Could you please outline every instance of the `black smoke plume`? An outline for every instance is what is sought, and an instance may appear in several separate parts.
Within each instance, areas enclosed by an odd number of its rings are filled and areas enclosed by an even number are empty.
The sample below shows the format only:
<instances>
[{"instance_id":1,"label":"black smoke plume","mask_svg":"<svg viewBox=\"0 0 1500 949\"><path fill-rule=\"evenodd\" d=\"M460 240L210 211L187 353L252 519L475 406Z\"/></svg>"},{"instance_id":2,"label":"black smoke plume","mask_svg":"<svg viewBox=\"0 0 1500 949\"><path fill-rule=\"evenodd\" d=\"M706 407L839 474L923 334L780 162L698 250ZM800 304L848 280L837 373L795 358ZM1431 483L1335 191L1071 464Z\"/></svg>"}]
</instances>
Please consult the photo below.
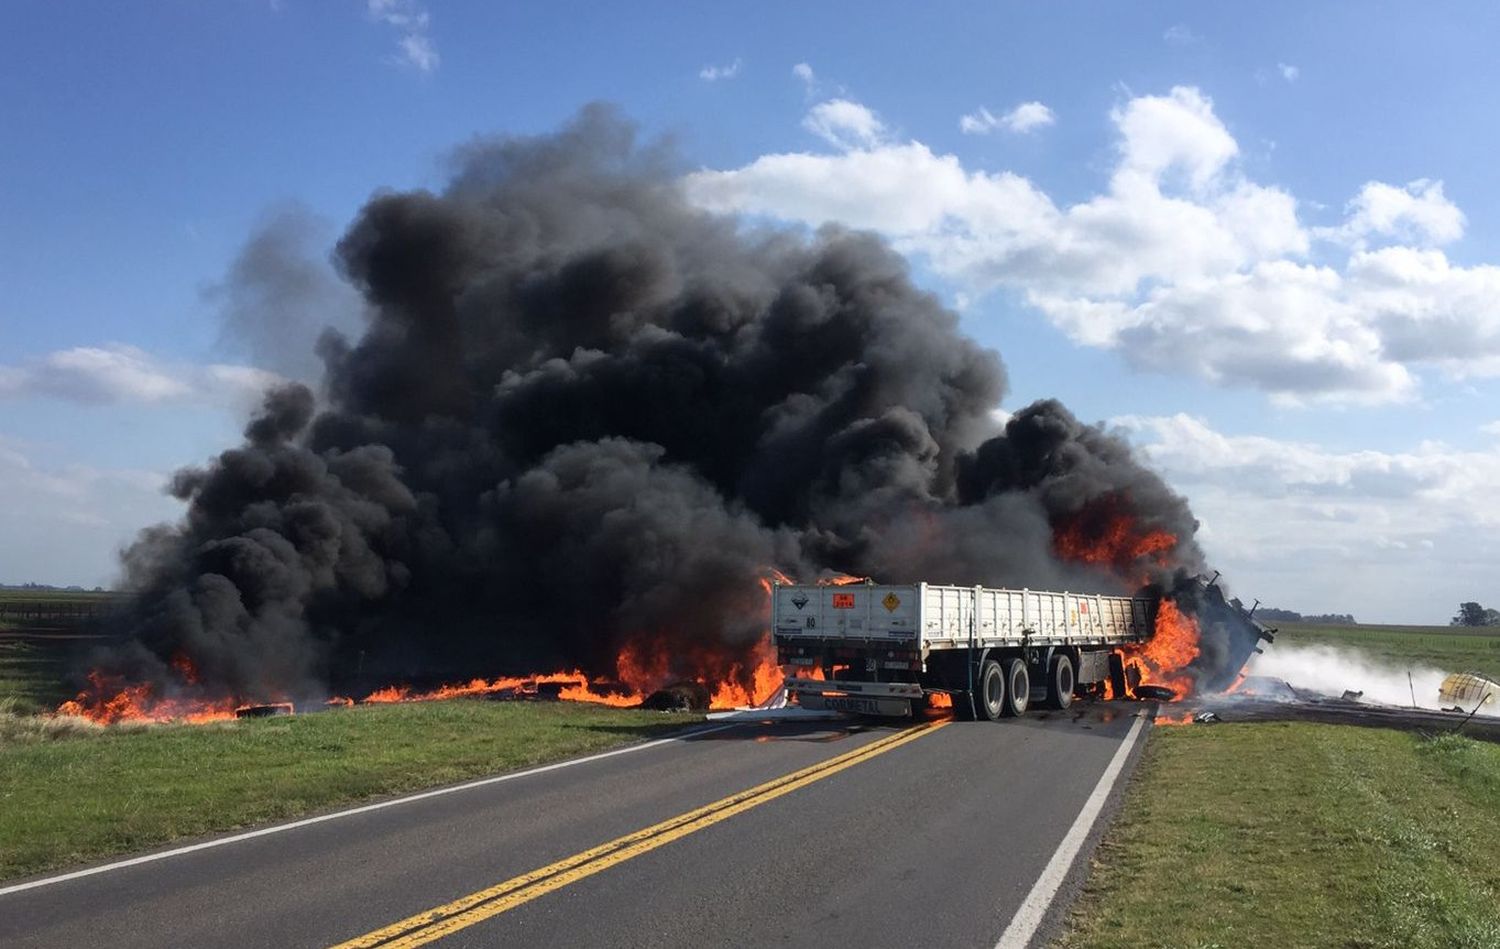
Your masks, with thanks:
<instances>
[{"instance_id":1,"label":"black smoke plume","mask_svg":"<svg viewBox=\"0 0 1500 949\"><path fill-rule=\"evenodd\" d=\"M1079 422L1056 401L1036 402L1000 424L992 414L1006 391L1000 357L958 333L956 316L911 282L905 262L875 236L828 226L814 234L748 227L690 207L666 149L636 146L631 127L605 107L589 107L557 134L466 147L445 190L376 194L336 245L337 268L363 298L368 323L358 340L327 333L318 346L327 371L320 394L298 385L271 392L240 446L176 476L172 491L188 505L183 523L149 530L126 556L129 586L143 594L127 621L128 641L101 661L119 676L168 683L188 657L204 689L246 698L308 694L353 683L523 672L561 665L611 677L622 647L649 650L676 677L718 676L748 657L765 630L766 598L758 581L774 567L805 581L836 571L881 579L1126 592L1202 566L1191 511L1114 435ZM1092 562L1058 554L1056 532L1103 540L1123 523L1128 537L1168 536L1165 546L1113 545Z\"/></svg>"}]
</instances>

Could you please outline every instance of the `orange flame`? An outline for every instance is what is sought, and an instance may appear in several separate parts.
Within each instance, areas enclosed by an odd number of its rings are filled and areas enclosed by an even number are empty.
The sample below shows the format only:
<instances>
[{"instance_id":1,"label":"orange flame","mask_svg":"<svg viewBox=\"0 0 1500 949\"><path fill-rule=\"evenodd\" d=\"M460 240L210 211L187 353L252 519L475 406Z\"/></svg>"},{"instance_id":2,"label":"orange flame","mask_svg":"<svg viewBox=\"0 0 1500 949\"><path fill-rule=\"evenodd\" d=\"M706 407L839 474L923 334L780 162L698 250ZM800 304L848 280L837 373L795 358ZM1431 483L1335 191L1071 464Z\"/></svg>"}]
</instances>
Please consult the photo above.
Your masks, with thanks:
<instances>
[{"instance_id":1,"label":"orange flame","mask_svg":"<svg viewBox=\"0 0 1500 949\"><path fill-rule=\"evenodd\" d=\"M1200 653L1200 630L1195 619L1182 612L1172 600L1163 598L1159 604L1153 634L1150 639L1138 646L1125 647L1126 667L1138 672L1140 684L1160 685L1173 689L1177 694L1173 701L1179 701L1192 693L1195 687L1195 679L1186 669Z\"/></svg>"},{"instance_id":2,"label":"orange flame","mask_svg":"<svg viewBox=\"0 0 1500 949\"><path fill-rule=\"evenodd\" d=\"M1143 584L1150 581L1142 567L1167 565L1169 556L1179 541L1173 533L1157 528L1144 528L1127 509L1127 501L1122 495L1110 495L1087 504L1063 523L1054 525L1053 544L1055 552L1061 559L1109 568L1124 578Z\"/></svg>"},{"instance_id":3,"label":"orange flame","mask_svg":"<svg viewBox=\"0 0 1500 949\"><path fill-rule=\"evenodd\" d=\"M701 671L685 680L674 676L671 654L666 642L643 637L625 644L616 655L616 683L593 680L579 669L515 677L477 678L422 691L405 684L394 684L372 691L359 700L346 696L334 696L323 703L330 707L434 701L453 698L490 696L534 698L547 694L564 701L590 702L617 707L639 707L654 690L677 684L692 684L707 691L710 709L729 709L763 703L776 693L785 678L768 631L753 648L749 662L724 661L711 651L692 658ZM187 697L201 690L199 673L189 657L179 652L168 664L182 687L183 696L165 697L150 683L130 684L98 672L89 673L89 687L59 707L56 714L83 716L104 725L127 721L196 723L234 719L236 710L248 705L236 698ZM795 582L780 571L770 567L759 583L769 598L773 582L788 584ZM839 574L821 582L835 584L863 582L864 578ZM821 669L801 669L798 675L822 679ZM541 685L559 688L542 690Z\"/></svg>"},{"instance_id":4,"label":"orange flame","mask_svg":"<svg viewBox=\"0 0 1500 949\"><path fill-rule=\"evenodd\" d=\"M1116 494L1097 499L1073 514L1066 522L1054 526L1054 550L1061 559L1108 568L1124 579L1144 585L1150 582L1150 568L1167 566L1178 537L1165 530L1144 527L1130 512L1126 496ZM1195 619L1186 615L1171 601L1163 598L1160 602L1152 636L1141 645L1125 647L1121 652L1127 670L1135 673L1127 678L1127 690L1131 690L1130 680L1172 688L1178 701L1192 693L1196 682L1186 668L1199 654L1200 633ZM1105 699L1116 699L1114 686L1105 680Z\"/></svg>"},{"instance_id":5,"label":"orange flame","mask_svg":"<svg viewBox=\"0 0 1500 949\"><path fill-rule=\"evenodd\" d=\"M822 586L841 586L864 583L869 578L860 576L856 576L845 574L836 574L818 580L817 583Z\"/></svg>"},{"instance_id":6,"label":"orange flame","mask_svg":"<svg viewBox=\"0 0 1500 949\"><path fill-rule=\"evenodd\" d=\"M150 683L128 685L92 671L88 676L90 687L59 707L58 715L82 717L103 725L125 722L162 722L179 720L195 724L234 719L235 709L242 704L232 699L214 701L160 696Z\"/></svg>"}]
</instances>

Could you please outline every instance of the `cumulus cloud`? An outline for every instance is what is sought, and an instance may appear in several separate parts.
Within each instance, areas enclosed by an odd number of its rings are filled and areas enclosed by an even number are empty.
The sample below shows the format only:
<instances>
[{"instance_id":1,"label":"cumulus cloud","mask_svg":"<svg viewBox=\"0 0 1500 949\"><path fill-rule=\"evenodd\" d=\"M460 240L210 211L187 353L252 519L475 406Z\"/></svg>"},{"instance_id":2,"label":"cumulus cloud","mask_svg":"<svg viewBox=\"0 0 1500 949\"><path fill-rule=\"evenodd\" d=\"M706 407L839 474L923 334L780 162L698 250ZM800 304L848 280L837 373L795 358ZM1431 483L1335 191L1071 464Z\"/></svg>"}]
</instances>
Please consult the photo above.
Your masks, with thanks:
<instances>
[{"instance_id":1,"label":"cumulus cloud","mask_svg":"<svg viewBox=\"0 0 1500 949\"><path fill-rule=\"evenodd\" d=\"M440 57L429 35L430 14L423 6L413 0L367 0L368 15L373 19L398 31L396 62L423 72L431 72L440 65Z\"/></svg>"},{"instance_id":2,"label":"cumulus cloud","mask_svg":"<svg viewBox=\"0 0 1500 949\"><path fill-rule=\"evenodd\" d=\"M966 134L985 134L998 129L1024 134L1038 128L1055 124L1055 116L1051 109L1041 102L1032 101L1023 103L1006 113L997 117L984 107L961 117L959 123L961 131Z\"/></svg>"},{"instance_id":3,"label":"cumulus cloud","mask_svg":"<svg viewBox=\"0 0 1500 949\"><path fill-rule=\"evenodd\" d=\"M1300 69L1296 66L1278 62L1277 67L1279 73L1284 80L1289 83L1295 82L1299 77L1300 73Z\"/></svg>"},{"instance_id":4,"label":"cumulus cloud","mask_svg":"<svg viewBox=\"0 0 1500 949\"><path fill-rule=\"evenodd\" d=\"M808 63L800 62L791 67L793 76L810 86L816 81L815 72Z\"/></svg>"},{"instance_id":5,"label":"cumulus cloud","mask_svg":"<svg viewBox=\"0 0 1500 949\"><path fill-rule=\"evenodd\" d=\"M1452 264L1438 247L1463 236L1464 218L1437 181L1421 180L1402 187L1371 181L1349 202L1344 223L1327 229L1304 226L1293 194L1249 179L1240 165L1240 145L1201 90L1177 86L1166 94L1133 96L1110 111L1115 138L1113 165L1099 194L1062 206L1028 179L1011 172L970 170L954 155L936 153L920 141L897 139L871 110L846 98L818 104L803 121L839 151L769 154L737 169L696 172L683 182L692 198L709 209L765 215L815 225L830 221L876 230L953 282L967 300L995 290L1010 290L1081 344L1116 349L1135 367L1259 389L1283 403L1335 402L1378 403L1415 398L1423 369L1434 368L1454 376L1500 375L1500 269Z\"/></svg>"},{"instance_id":6,"label":"cumulus cloud","mask_svg":"<svg viewBox=\"0 0 1500 949\"><path fill-rule=\"evenodd\" d=\"M838 148L847 150L869 148L880 144L886 133L885 126L872 110L856 102L845 99L833 99L815 105L803 121L803 127Z\"/></svg>"},{"instance_id":7,"label":"cumulus cloud","mask_svg":"<svg viewBox=\"0 0 1500 949\"><path fill-rule=\"evenodd\" d=\"M0 399L47 398L83 404L132 404L137 405L214 404L238 407L253 405L268 386L284 380L275 374L251 367L222 364L196 365L166 363L135 347L119 344L97 347L80 347L57 351L20 364L0 365Z\"/></svg>"},{"instance_id":8,"label":"cumulus cloud","mask_svg":"<svg viewBox=\"0 0 1500 949\"><path fill-rule=\"evenodd\" d=\"M1445 196L1442 182L1420 179L1400 187L1376 181L1368 182L1349 204L1347 220L1340 227L1321 229L1318 233L1320 237L1347 243L1357 248L1363 248L1373 240L1382 238L1436 247L1462 238L1466 224L1465 215Z\"/></svg>"},{"instance_id":9,"label":"cumulus cloud","mask_svg":"<svg viewBox=\"0 0 1500 949\"><path fill-rule=\"evenodd\" d=\"M699 77L704 80L710 82L733 79L738 75L742 67L742 58L736 57L733 62L726 65L705 65L699 72Z\"/></svg>"},{"instance_id":10,"label":"cumulus cloud","mask_svg":"<svg viewBox=\"0 0 1500 949\"><path fill-rule=\"evenodd\" d=\"M1465 451L1438 442L1420 442L1402 451L1334 450L1314 444L1258 435L1225 435L1200 418L1182 414L1170 416L1126 416L1111 420L1190 501L1204 528L1200 535L1216 563L1235 579L1239 593L1302 612L1351 612L1364 621L1442 622L1457 602L1492 592L1500 555L1495 529L1500 523L1500 498L1490 488L1500 476L1500 444L1481 451Z\"/></svg>"}]
</instances>

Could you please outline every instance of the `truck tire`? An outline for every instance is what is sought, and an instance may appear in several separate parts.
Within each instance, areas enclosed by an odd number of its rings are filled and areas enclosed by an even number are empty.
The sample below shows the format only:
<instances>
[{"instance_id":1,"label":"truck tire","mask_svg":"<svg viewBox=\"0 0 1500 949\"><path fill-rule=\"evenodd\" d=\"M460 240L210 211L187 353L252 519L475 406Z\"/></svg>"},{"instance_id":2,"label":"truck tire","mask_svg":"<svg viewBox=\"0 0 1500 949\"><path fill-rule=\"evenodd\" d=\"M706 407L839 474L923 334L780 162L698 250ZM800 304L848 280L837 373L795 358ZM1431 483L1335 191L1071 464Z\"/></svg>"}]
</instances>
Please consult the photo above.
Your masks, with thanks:
<instances>
[{"instance_id":1,"label":"truck tire","mask_svg":"<svg viewBox=\"0 0 1500 949\"><path fill-rule=\"evenodd\" d=\"M1119 653L1111 652L1109 659L1109 681L1112 697L1116 700L1121 700L1127 697L1126 677L1123 659Z\"/></svg>"},{"instance_id":2,"label":"truck tire","mask_svg":"<svg viewBox=\"0 0 1500 949\"><path fill-rule=\"evenodd\" d=\"M974 705L977 716L982 720L995 721L1005 715L1006 701L1006 677L999 663L994 660L986 660L982 665L975 683Z\"/></svg>"},{"instance_id":3,"label":"truck tire","mask_svg":"<svg viewBox=\"0 0 1500 949\"><path fill-rule=\"evenodd\" d=\"M1006 717L1019 717L1025 714L1029 701L1030 684L1028 666L1023 659L1015 658L1006 662L1004 699L1002 706L1001 714Z\"/></svg>"},{"instance_id":4,"label":"truck tire","mask_svg":"<svg viewBox=\"0 0 1500 949\"><path fill-rule=\"evenodd\" d=\"M1049 665L1047 680L1047 703L1050 708L1058 710L1065 710L1071 705L1076 685L1075 673L1071 657L1064 653L1058 653L1053 656Z\"/></svg>"}]
</instances>

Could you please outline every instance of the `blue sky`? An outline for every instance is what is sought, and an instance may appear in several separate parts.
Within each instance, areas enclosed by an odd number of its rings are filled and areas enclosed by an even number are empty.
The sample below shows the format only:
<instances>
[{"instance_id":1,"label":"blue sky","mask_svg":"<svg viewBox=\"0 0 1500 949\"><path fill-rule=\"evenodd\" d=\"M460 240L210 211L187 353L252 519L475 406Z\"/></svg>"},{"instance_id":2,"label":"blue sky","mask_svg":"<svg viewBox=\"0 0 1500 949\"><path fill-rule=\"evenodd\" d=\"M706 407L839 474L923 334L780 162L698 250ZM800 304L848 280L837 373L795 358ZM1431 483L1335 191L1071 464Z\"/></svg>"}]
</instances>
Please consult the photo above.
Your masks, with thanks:
<instances>
[{"instance_id":1,"label":"blue sky","mask_svg":"<svg viewBox=\"0 0 1500 949\"><path fill-rule=\"evenodd\" d=\"M676 141L686 185L706 207L812 227L830 216L884 232L910 257L919 279L961 310L967 331L1002 353L1013 379L1005 409L1057 395L1085 418L1118 424L1195 505L1210 555L1245 595L1303 611L1352 612L1364 620L1443 622L1461 599L1500 600L1500 500L1500 294L1500 195L1492 171L1500 140L1495 5L1283 4L759 4L755 7L312 0L61 4L16 0L0 17L0 361L0 537L0 580L95 584L112 579L115 550L140 528L178 511L158 490L167 473L232 443L264 372L288 372L223 333L218 286L255 229L295 208L315 260L375 189L441 186L450 149L477 136L550 131L590 100L614 101L650 135Z\"/></svg>"}]
</instances>

